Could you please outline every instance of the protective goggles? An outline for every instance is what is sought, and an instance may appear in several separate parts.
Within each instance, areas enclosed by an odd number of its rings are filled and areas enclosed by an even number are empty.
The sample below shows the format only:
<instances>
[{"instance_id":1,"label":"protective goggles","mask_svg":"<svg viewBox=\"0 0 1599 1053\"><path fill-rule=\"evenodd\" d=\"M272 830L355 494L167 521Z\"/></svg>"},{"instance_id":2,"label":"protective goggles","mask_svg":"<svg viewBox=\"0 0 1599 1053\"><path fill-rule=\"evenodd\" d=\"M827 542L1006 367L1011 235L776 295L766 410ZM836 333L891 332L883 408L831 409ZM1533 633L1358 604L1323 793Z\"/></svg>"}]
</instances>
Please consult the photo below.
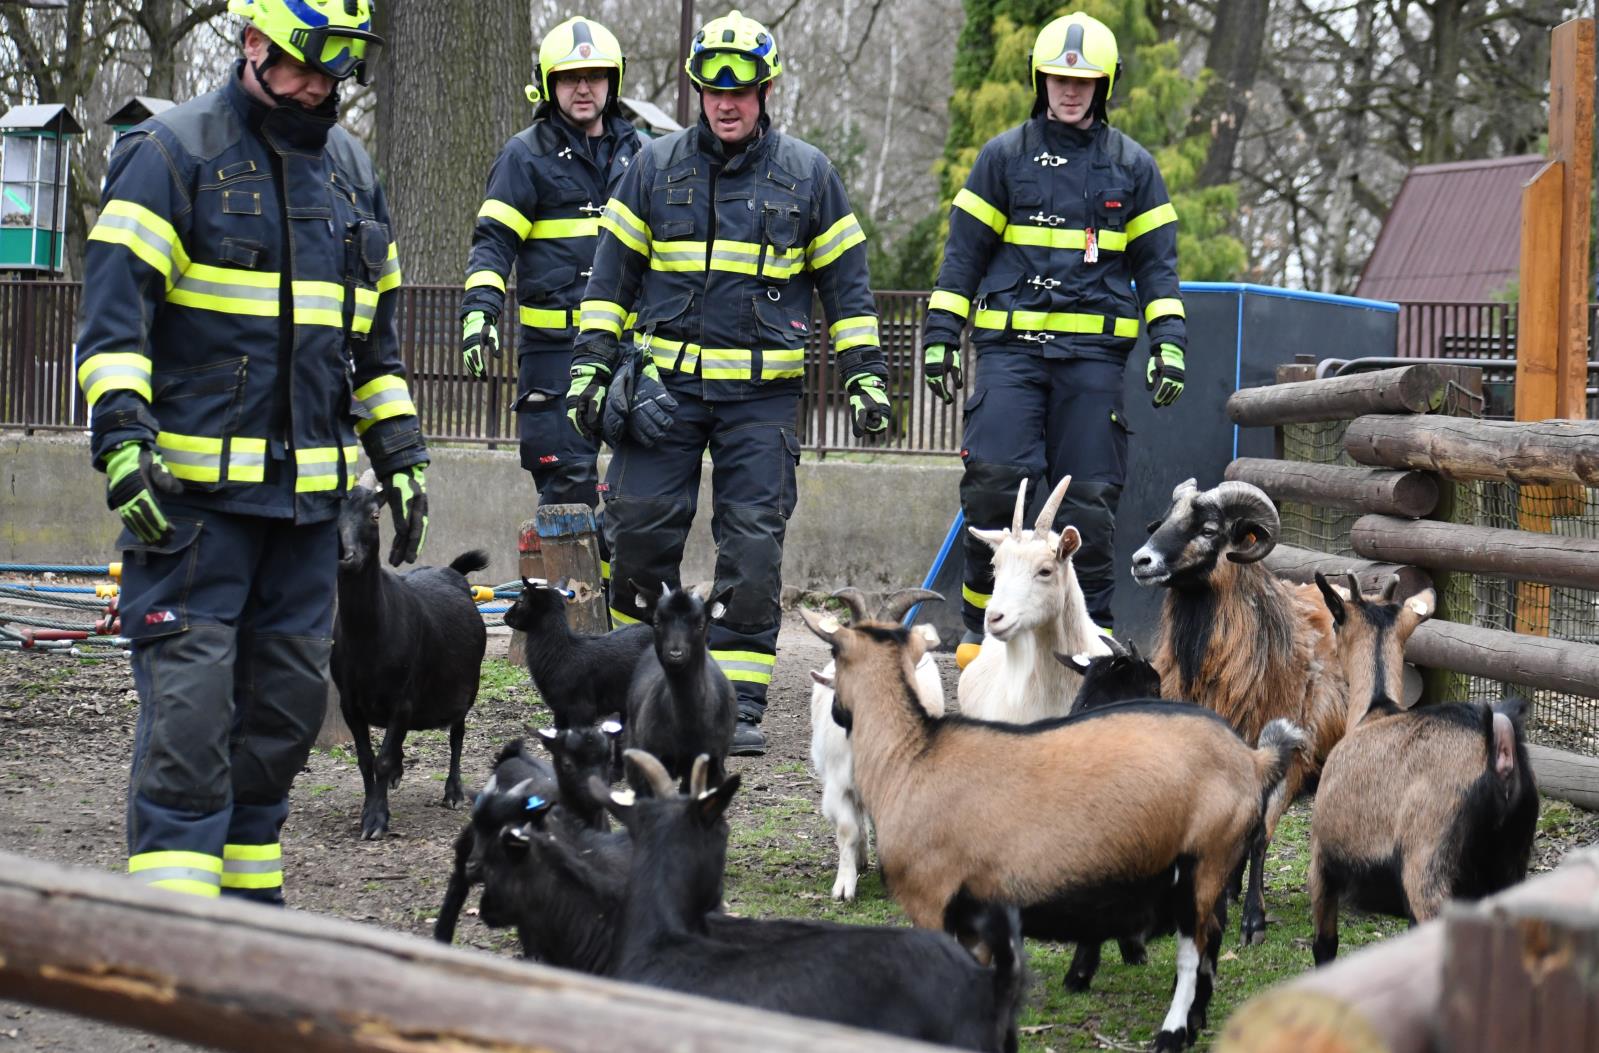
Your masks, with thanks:
<instances>
[{"instance_id":1,"label":"protective goggles","mask_svg":"<svg viewBox=\"0 0 1599 1053\"><path fill-rule=\"evenodd\" d=\"M383 43L382 37L373 32L345 27L320 27L311 29L296 29L290 40L302 53L306 65L341 82L354 74L362 85L370 82L369 51L374 53Z\"/></svg>"},{"instance_id":2,"label":"protective goggles","mask_svg":"<svg viewBox=\"0 0 1599 1053\"><path fill-rule=\"evenodd\" d=\"M696 79L704 85L719 88L738 88L758 83L765 65L747 54L723 51L710 52L702 51L693 56L693 71Z\"/></svg>"}]
</instances>

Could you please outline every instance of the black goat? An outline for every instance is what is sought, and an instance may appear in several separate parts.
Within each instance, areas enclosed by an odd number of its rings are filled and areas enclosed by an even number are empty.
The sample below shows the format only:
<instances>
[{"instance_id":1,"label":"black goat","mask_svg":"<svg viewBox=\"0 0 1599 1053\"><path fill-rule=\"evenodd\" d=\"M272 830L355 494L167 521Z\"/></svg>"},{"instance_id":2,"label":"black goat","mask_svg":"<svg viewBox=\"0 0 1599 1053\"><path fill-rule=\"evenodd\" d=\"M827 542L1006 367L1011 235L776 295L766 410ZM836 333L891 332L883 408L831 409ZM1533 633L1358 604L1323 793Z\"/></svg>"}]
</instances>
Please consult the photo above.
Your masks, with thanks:
<instances>
[{"instance_id":1,"label":"black goat","mask_svg":"<svg viewBox=\"0 0 1599 1053\"><path fill-rule=\"evenodd\" d=\"M777 938L746 945L716 938L706 920L720 899L728 830L723 815L740 781L736 773L717 786L708 785L709 757L695 760L688 796L679 796L666 769L654 757L630 749L625 756L655 790L654 798L611 794L609 807L633 839L633 858L609 973L614 977L747 1005L965 1048L996 1051L1016 1049L1015 1014L1026 983L1020 921L1014 909L980 905L961 889L945 908L944 922L954 936L922 930L785 921Z\"/></svg>"},{"instance_id":2,"label":"black goat","mask_svg":"<svg viewBox=\"0 0 1599 1053\"><path fill-rule=\"evenodd\" d=\"M450 731L450 765L444 793L445 806L454 807L465 800L459 767L467 713L475 703L487 634L465 575L487 567L489 557L480 550L461 554L447 567L421 566L402 575L389 570L378 557L379 519L385 503L380 491L369 487L370 473L348 495L338 521L340 553L331 673L339 692L342 715L352 733L365 793L360 836L368 840L387 833L390 815L386 791L399 784L403 771L402 746L408 731L447 727ZM375 761L370 740L370 727L386 729Z\"/></svg>"},{"instance_id":3,"label":"black goat","mask_svg":"<svg viewBox=\"0 0 1599 1053\"><path fill-rule=\"evenodd\" d=\"M629 686L638 657L650 648L654 633L649 625L627 626L599 636L572 632L564 612L567 595L563 587L524 577L522 593L504 614L505 624L527 634L526 663L535 687L552 712L556 728L591 725L604 717L624 713Z\"/></svg>"},{"instance_id":4,"label":"black goat","mask_svg":"<svg viewBox=\"0 0 1599 1053\"><path fill-rule=\"evenodd\" d=\"M606 782L615 781L611 777L618 754L616 750L623 728L618 721L608 720L594 726L562 729L541 729L537 732L540 742L551 755L559 787L558 801L583 825L598 830L609 829L608 815L601 803L588 792L589 778L600 775Z\"/></svg>"},{"instance_id":5,"label":"black goat","mask_svg":"<svg viewBox=\"0 0 1599 1053\"><path fill-rule=\"evenodd\" d=\"M492 839L497 838L501 827L528 805L530 799L555 801L559 796L559 783L556 770L550 763L528 753L521 738L507 743L497 756L493 772L474 805L472 817L455 840L452 872L434 929L434 939L447 944L452 942L459 915L472 885L483 883L483 859Z\"/></svg>"},{"instance_id":6,"label":"black goat","mask_svg":"<svg viewBox=\"0 0 1599 1053\"><path fill-rule=\"evenodd\" d=\"M714 780L721 782L737 721L736 697L730 681L707 651L707 633L711 622L725 611L729 589L717 594L707 603L685 589L654 590L634 581L633 586L640 606L652 610L655 633L654 650L640 656L629 688L625 746L651 753L675 776L686 783L694 758L702 753L710 756Z\"/></svg>"}]
</instances>

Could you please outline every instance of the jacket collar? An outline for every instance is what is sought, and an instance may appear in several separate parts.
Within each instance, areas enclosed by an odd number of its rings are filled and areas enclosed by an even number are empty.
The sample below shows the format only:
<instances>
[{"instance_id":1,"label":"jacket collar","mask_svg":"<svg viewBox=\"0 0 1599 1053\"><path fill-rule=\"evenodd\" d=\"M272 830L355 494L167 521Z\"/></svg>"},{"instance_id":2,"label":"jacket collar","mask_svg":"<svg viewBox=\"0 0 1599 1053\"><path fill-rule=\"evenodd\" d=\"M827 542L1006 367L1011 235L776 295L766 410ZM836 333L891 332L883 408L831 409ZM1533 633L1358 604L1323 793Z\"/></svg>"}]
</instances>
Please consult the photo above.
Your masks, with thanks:
<instances>
[{"instance_id":1,"label":"jacket collar","mask_svg":"<svg viewBox=\"0 0 1599 1053\"><path fill-rule=\"evenodd\" d=\"M1097 120L1089 129L1085 130L1049 118L1047 113L1042 113L1031 119L1044 143L1054 148L1080 150L1088 147L1102 139L1109 125L1103 120Z\"/></svg>"},{"instance_id":2,"label":"jacket collar","mask_svg":"<svg viewBox=\"0 0 1599 1053\"><path fill-rule=\"evenodd\" d=\"M715 162L723 164L730 170L735 171L747 164L753 164L770 149L770 144L777 134L771 131L770 116L764 113L760 115L755 132L741 144L730 147L717 137L702 112L695 128L697 150Z\"/></svg>"}]
</instances>

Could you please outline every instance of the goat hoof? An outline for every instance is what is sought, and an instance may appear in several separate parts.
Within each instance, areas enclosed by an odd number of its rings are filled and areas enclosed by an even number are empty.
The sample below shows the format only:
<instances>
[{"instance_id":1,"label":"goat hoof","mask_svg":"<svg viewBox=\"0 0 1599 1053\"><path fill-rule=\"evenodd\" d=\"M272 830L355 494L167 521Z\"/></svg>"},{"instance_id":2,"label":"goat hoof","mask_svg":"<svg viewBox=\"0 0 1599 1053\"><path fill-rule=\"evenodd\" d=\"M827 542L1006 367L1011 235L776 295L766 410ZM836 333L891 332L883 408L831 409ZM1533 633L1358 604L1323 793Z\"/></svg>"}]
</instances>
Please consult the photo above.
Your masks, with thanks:
<instances>
[{"instance_id":1,"label":"goat hoof","mask_svg":"<svg viewBox=\"0 0 1599 1053\"><path fill-rule=\"evenodd\" d=\"M1074 993L1083 993L1089 991L1092 980L1092 975L1085 976L1068 972L1063 978L1063 986L1066 991Z\"/></svg>"},{"instance_id":2,"label":"goat hoof","mask_svg":"<svg viewBox=\"0 0 1599 1053\"><path fill-rule=\"evenodd\" d=\"M454 809L461 805L466 799L465 794L459 783L447 783L444 794L443 803L445 807Z\"/></svg>"},{"instance_id":3,"label":"goat hoof","mask_svg":"<svg viewBox=\"0 0 1599 1053\"><path fill-rule=\"evenodd\" d=\"M1141 942L1127 941L1119 941L1118 945L1121 959L1125 965L1140 966L1147 964L1147 953L1145 945Z\"/></svg>"},{"instance_id":4,"label":"goat hoof","mask_svg":"<svg viewBox=\"0 0 1599 1053\"><path fill-rule=\"evenodd\" d=\"M1191 1044L1187 1028L1179 1028L1173 1031L1162 1031L1157 1034L1152 1049L1156 1053L1179 1053Z\"/></svg>"},{"instance_id":5,"label":"goat hoof","mask_svg":"<svg viewBox=\"0 0 1599 1053\"><path fill-rule=\"evenodd\" d=\"M1241 943L1245 946L1258 946L1264 943L1266 938L1266 926L1262 924L1258 926L1246 926L1243 931Z\"/></svg>"}]
</instances>

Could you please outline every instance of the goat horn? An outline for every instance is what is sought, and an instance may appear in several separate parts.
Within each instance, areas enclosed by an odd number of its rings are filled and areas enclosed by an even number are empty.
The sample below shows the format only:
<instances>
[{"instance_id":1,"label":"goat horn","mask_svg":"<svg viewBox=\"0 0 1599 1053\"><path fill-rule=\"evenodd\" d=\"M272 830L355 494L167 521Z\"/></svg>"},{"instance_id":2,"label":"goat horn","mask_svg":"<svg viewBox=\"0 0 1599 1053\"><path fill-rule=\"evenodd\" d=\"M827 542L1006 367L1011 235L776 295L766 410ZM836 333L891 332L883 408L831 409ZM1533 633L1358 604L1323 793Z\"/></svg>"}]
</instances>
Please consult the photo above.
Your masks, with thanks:
<instances>
[{"instance_id":1,"label":"goat horn","mask_svg":"<svg viewBox=\"0 0 1599 1053\"><path fill-rule=\"evenodd\" d=\"M1197 492L1197 480L1192 477L1176 485L1172 493L1173 502L1185 493L1190 493Z\"/></svg>"},{"instance_id":2,"label":"goat horn","mask_svg":"<svg viewBox=\"0 0 1599 1053\"><path fill-rule=\"evenodd\" d=\"M1381 596L1382 603L1392 603L1397 595L1397 591L1400 584L1400 575L1396 573L1389 577L1384 586Z\"/></svg>"},{"instance_id":3,"label":"goat horn","mask_svg":"<svg viewBox=\"0 0 1599 1053\"><path fill-rule=\"evenodd\" d=\"M707 754L702 753L696 756L692 769L690 781L690 797L697 799L705 794L708 788L708 782L710 759Z\"/></svg>"},{"instance_id":4,"label":"goat horn","mask_svg":"<svg viewBox=\"0 0 1599 1053\"><path fill-rule=\"evenodd\" d=\"M878 616L880 622L899 623L911 608L918 603L931 600L942 602L944 598L941 594L930 590L918 588L907 588L895 592L885 599Z\"/></svg>"},{"instance_id":5,"label":"goat horn","mask_svg":"<svg viewBox=\"0 0 1599 1053\"><path fill-rule=\"evenodd\" d=\"M1364 597L1360 585L1358 577L1354 571L1350 570L1345 570L1346 586L1350 592L1350 601L1358 605L1364 603Z\"/></svg>"},{"instance_id":6,"label":"goat horn","mask_svg":"<svg viewBox=\"0 0 1599 1053\"><path fill-rule=\"evenodd\" d=\"M1023 521L1027 497L1028 480L1023 478L1019 486L1011 529L1014 534L1019 536L1024 530Z\"/></svg>"},{"instance_id":7,"label":"goat horn","mask_svg":"<svg viewBox=\"0 0 1599 1053\"><path fill-rule=\"evenodd\" d=\"M1275 506L1265 492L1250 483L1230 480L1219 484L1208 493L1223 511L1230 513L1236 511L1256 518L1274 540L1280 532L1280 518Z\"/></svg>"},{"instance_id":8,"label":"goat horn","mask_svg":"<svg viewBox=\"0 0 1599 1053\"><path fill-rule=\"evenodd\" d=\"M1129 653L1126 647L1118 640L1113 636L1101 634L1103 641L1110 649L1112 654L1123 657L1128 657Z\"/></svg>"},{"instance_id":9,"label":"goat horn","mask_svg":"<svg viewBox=\"0 0 1599 1053\"><path fill-rule=\"evenodd\" d=\"M645 751L637 749L626 749L623 758L632 762L650 786L655 796L659 798L667 798L675 795L676 787L671 777L660 761L653 755Z\"/></svg>"},{"instance_id":10,"label":"goat horn","mask_svg":"<svg viewBox=\"0 0 1599 1053\"><path fill-rule=\"evenodd\" d=\"M1041 537L1053 529L1053 521L1071 482L1071 475L1066 475L1058 482L1046 501L1036 521L1034 529L1036 535Z\"/></svg>"},{"instance_id":11,"label":"goat horn","mask_svg":"<svg viewBox=\"0 0 1599 1053\"><path fill-rule=\"evenodd\" d=\"M859 624L869 621L870 617L867 611L866 597L862 591L854 587L846 587L831 593L832 598L837 599L844 603L850 610L852 624Z\"/></svg>"}]
</instances>

